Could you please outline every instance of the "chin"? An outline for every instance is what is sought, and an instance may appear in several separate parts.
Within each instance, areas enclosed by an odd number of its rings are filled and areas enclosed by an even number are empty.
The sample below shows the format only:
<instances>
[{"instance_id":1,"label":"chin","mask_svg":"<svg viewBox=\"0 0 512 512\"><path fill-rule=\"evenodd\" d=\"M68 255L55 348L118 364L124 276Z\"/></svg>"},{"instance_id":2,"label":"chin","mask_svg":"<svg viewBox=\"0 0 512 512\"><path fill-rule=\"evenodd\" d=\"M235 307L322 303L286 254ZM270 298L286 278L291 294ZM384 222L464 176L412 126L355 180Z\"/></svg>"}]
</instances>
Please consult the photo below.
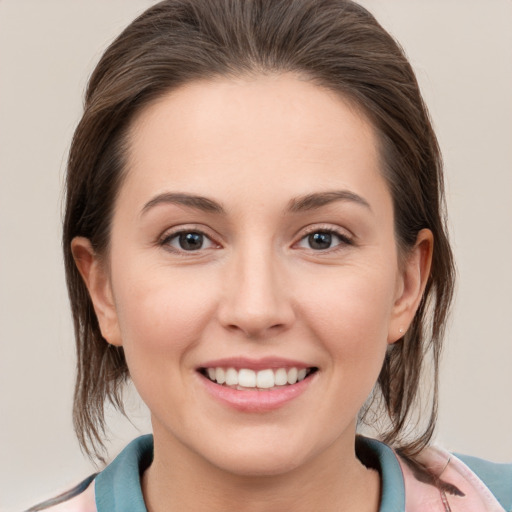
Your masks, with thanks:
<instances>
[{"instance_id":1,"label":"chin","mask_svg":"<svg viewBox=\"0 0 512 512\"><path fill-rule=\"evenodd\" d=\"M272 450L263 450L259 453L249 453L237 454L233 453L227 454L221 460L211 461L220 469L232 474L244 477L254 477L277 476L292 472L302 465L304 461L294 453L277 453Z\"/></svg>"},{"instance_id":2,"label":"chin","mask_svg":"<svg viewBox=\"0 0 512 512\"><path fill-rule=\"evenodd\" d=\"M228 436L223 440L218 439L207 447L203 447L202 456L211 464L222 470L235 475L250 477L274 476L288 473L293 471L305 464L318 452L322 452L322 447L309 446L306 436L295 436L295 440L288 431L288 436L264 435L261 431L259 436ZM214 451L210 447L215 447Z\"/></svg>"}]
</instances>

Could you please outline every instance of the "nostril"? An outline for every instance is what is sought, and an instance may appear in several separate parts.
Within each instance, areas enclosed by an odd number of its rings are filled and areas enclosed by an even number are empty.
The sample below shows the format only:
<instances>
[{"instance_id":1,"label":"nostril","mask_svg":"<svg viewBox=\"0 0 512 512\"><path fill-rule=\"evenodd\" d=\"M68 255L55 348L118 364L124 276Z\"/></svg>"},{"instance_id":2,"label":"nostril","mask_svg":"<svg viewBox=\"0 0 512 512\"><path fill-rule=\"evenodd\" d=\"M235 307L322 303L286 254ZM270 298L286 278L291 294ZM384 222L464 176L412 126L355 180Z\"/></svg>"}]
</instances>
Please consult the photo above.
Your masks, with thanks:
<instances>
[{"instance_id":1,"label":"nostril","mask_svg":"<svg viewBox=\"0 0 512 512\"><path fill-rule=\"evenodd\" d=\"M224 326L229 331L235 333L239 332L249 339L255 339L264 337L273 336L286 329L286 323L276 323L272 324L264 319L248 318L241 320L237 323L230 323Z\"/></svg>"}]
</instances>

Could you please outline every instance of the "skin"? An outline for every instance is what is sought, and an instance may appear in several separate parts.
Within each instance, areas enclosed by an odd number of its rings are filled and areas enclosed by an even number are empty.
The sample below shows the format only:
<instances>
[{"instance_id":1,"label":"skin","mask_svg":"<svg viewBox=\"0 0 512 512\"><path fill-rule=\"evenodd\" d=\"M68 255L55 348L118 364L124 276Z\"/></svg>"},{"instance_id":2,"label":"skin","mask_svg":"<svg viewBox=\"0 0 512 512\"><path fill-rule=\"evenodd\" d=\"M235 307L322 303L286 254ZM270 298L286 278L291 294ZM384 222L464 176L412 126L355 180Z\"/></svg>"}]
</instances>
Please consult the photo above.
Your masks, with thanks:
<instances>
[{"instance_id":1,"label":"skin","mask_svg":"<svg viewBox=\"0 0 512 512\"><path fill-rule=\"evenodd\" d=\"M387 345L397 340L413 319L429 273L433 237L427 229L420 232L416 244L407 255L398 255L394 231L392 198L379 169L378 143L372 125L360 112L337 95L290 74L195 82L172 91L142 111L130 127L127 173L114 208L109 255L96 255L86 239L73 240L73 254L90 292L104 337L114 345L123 345L133 382L151 411L155 442L155 460L143 477L143 493L150 512L199 510L218 511L378 511L380 486L377 473L362 466L354 451L356 416L377 380ZM244 413L219 403L208 394L196 368L206 361L227 357L269 357L293 358L319 368L304 393L275 411ZM223 214L160 199L170 192L205 197L223 207ZM344 190L345 197L306 209L289 207L309 194ZM181 250L176 231L205 232L203 249L190 251ZM311 247L309 233L335 232L330 248Z\"/></svg>"}]
</instances>

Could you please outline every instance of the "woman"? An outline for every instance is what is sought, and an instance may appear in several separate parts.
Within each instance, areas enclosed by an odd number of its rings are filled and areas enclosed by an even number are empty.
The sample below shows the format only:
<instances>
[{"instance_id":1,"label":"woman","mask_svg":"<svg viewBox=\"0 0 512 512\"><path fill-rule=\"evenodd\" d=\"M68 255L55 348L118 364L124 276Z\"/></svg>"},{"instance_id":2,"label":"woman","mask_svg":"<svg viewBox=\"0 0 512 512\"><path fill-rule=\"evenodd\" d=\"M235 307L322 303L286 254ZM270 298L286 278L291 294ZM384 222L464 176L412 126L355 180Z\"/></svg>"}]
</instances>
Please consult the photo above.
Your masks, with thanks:
<instances>
[{"instance_id":1,"label":"woman","mask_svg":"<svg viewBox=\"0 0 512 512\"><path fill-rule=\"evenodd\" d=\"M443 218L443 188L439 149L411 68L398 46L366 10L349 1L181 1L159 3L133 22L108 49L90 79L83 118L76 131L69 156L64 243L67 277L75 324L79 361L74 414L77 436L88 453L101 456L104 400L122 406L120 387L129 375L151 412L153 436L136 440L106 469L57 501L68 510L308 510L337 511L502 510L512 504L511 468L460 459L428 446L435 425L439 350L453 288L453 264ZM410 436L422 373L432 359L433 401ZM380 442L356 436L357 422L372 421L380 413L385 419Z\"/></svg>"}]
</instances>

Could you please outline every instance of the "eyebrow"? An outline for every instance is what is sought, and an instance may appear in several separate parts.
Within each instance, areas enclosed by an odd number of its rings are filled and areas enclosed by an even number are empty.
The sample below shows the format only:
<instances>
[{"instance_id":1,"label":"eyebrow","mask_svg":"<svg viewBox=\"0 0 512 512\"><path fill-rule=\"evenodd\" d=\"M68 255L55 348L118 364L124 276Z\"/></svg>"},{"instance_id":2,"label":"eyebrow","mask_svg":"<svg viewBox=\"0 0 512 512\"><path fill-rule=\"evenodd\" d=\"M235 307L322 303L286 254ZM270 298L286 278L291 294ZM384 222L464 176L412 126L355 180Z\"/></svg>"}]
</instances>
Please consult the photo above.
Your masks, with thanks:
<instances>
[{"instance_id":1,"label":"eyebrow","mask_svg":"<svg viewBox=\"0 0 512 512\"><path fill-rule=\"evenodd\" d=\"M365 207L371 211L371 206L365 199L357 194L347 190L342 190L338 191L333 191L314 193L292 199L288 205L288 211L295 212L301 212L319 208L336 201L346 201L355 203Z\"/></svg>"},{"instance_id":2,"label":"eyebrow","mask_svg":"<svg viewBox=\"0 0 512 512\"><path fill-rule=\"evenodd\" d=\"M292 199L289 203L286 210L290 212L295 213L316 209L336 201L349 201L363 206L371 210L370 204L363 198L357 194L347 190L331 191L314 193ZM160 204L175 204L193 208L199 210L210 213L225 215L226 211L221 204L211 199L201 196L193 195L185 193L172 193L168 192L157 195L145 204L141 212L141 216L149 210Z\"/></svg>"},{"instance_id":3,"label":"eyebrow","mask_svg":"<svg viewBox=\"0 0 512 512\"><path fill-rule=\"evenodd\" d=\"M223 207L217 202L205 197L183 193L162 193L153 198L145 204L141 212L141 216L149 210L158 205L163 204L175 204L189 207L206 212L220 214L224 214L226 213Z\"/></svg>"}]
</instances>

